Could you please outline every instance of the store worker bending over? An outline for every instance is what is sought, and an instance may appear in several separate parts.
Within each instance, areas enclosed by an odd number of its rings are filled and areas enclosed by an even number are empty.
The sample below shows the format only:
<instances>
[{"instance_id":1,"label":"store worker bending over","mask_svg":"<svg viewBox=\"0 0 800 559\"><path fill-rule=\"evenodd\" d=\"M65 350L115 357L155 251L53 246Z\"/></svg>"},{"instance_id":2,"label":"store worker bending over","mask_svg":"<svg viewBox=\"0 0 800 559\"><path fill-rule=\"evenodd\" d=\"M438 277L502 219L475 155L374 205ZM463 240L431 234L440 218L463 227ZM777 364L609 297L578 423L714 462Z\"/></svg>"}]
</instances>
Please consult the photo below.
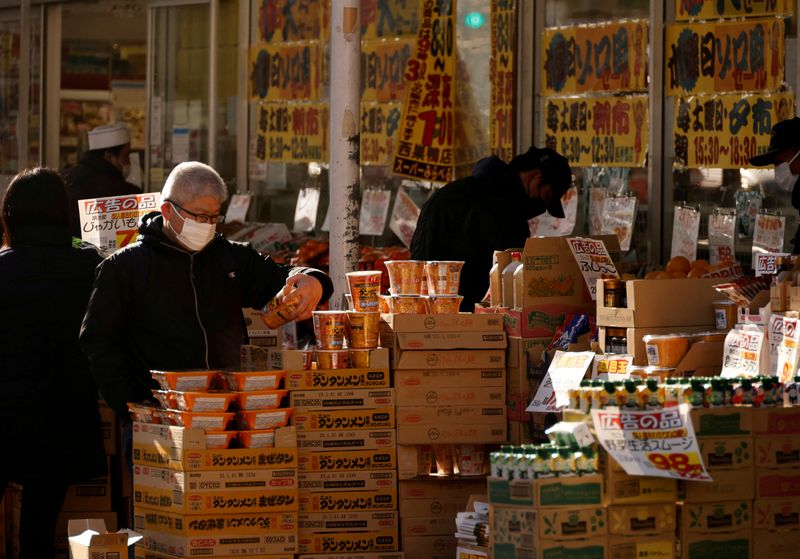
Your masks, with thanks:
<instances>
[{"instance_id":1,"label":"store worker bending over","mask_svg":"<svg viewBox=\"0 0 800 559\"><path fill-rule=\"evenodd\" d=\"M482 300L489 287L489 277L494 251L523 247L526 239L530 236L528 220L546 212L555 217L564 218L561 198L571 185L572 175L567 159L551 149L531 147L528 151L515 157L507 164L496 156L481 159L476 165L471 176L453 181L431 195L422 208L411 244L411 258L419 260L463 260L459 292L463 297L461 311L473 311L475 303Z\"/></svg>"},{"instance_id":2,"label":"store worker bending over","mask_svg":"<svg viewBox=\"0 0 800 559\"><path fill-rule=\"evenodd\" d=\"M800 118L796 117L776 123L772 128L771 136L768 148L766 152L750 159L750 163L755 166L775 165L774 178L780 189L792 193L792 206L800 211L800 190L797 185L800 174L800 136ZM793 239L792 254L800 254L800 224Z\"/></svg>"},{"instance_id":3,"label":"store worker bending over","mask_svg":"<svg viewBox=\"0 0 800 559\"><path fill-rule=\"evenodd\" d=\"M63 173L70 197L71 211L70 226L73 237L81 238L78 200L125 195L138 194L142 192L140 188L126 180L130 172L130 133L125 124L118 123L96 127L88 133L89 150L82 155L78 164Z\"/></svg>"},{"instance_id":4,"label":"store worker bending over","mask_svg":"<svg viewBox=\"0 0 800 559\"><path fill-rule=\"evenodd\" d=\"M106 402L123 417L127 415L126 403L152 399L151 389L156 387L149 374L149 370L239 368L240 347L247 339L242 308L262 308L274 296L292 293L299 299L293 319L307 319L320 302L329 299L333 289L331 279L319 270L283 266L260 254L249 245L229 241L215 232L228 191L219 175L209 166L195 161L179 164L170 174L161 193L161 210L142 216L139 240L108 257L99 267L80 336L81 343L89 358L92 373Z\"/></svg>"}]
</instances>

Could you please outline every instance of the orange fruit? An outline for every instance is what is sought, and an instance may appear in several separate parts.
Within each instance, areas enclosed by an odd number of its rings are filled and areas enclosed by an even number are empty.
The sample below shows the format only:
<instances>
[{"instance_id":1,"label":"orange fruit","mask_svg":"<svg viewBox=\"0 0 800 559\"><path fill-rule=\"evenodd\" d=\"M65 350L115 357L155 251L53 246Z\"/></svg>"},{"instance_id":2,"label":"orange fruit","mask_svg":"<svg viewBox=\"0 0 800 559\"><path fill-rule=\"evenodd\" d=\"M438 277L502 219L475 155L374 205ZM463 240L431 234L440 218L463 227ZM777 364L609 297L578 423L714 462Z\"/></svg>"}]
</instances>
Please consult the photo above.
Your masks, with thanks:
<instances>
[{"instance_id":1,"label":"orange fruit","mask_svg":"<svg viewBox=\"0 0 800 559\"><path fill-rule=\"evenodd\" d=\"M652 270L654 271L647 272L644 278L648 280L657 279L657 275L661 273L661 271L657 270Z\"/></svg>"},{"instance_id":2,"label":"orange fruit","mask_svg":"<svg viewBox=\"0 0 800 559\"><path fill-rule=\"evenodd\" d=\"M691 262L691 267L692 269L697 268L704 268L708 269L710 267L710 263L707 260L703 259L698 259Z\"/></svg>"},{"instance_id":3,"label":"orange fruit","mask_svg":"<svg viewBox=\"0 0 800 559\"><path fill-rule=\"evenodd\" d=\"M691 264L689 260L682 256L677 256L672 258L667 262L666 267L666 272L681 272L685 274L689 272L691 268Z\"/></svg>"},{"instance_id":4,"label":"orange fruit","mask_svg":"<svg viewBox=\"0 0 800 559\"><path fill-rule=\"evenodd\" d=\"M701 278L706 274L710 272L710 268L697 267L693 267L687 275L686 277L691 278Z\"/></svg>"},{"instance_id":5,"label":"orange fruit","mask_svg":"<svg viewBox=\"0 0 800 559\"><path fill-rule=\"evenodd\" d=\"M659 280L668 279L672 279L673 276L672 276L671 272L665 271L660 271L655 275L655 279Z\"/></svg>"},{"instance_id":6,"label":"orange fruit","mask_svg":"<svg viewBox=\"0 0 800 559\"><path fill-rule=\"evenodd\" d=\"M668 272L671 278L676 279L683 279L687 277L687 273L680 271L670 271L672 272Z\"/></svg>"}]
</instances>

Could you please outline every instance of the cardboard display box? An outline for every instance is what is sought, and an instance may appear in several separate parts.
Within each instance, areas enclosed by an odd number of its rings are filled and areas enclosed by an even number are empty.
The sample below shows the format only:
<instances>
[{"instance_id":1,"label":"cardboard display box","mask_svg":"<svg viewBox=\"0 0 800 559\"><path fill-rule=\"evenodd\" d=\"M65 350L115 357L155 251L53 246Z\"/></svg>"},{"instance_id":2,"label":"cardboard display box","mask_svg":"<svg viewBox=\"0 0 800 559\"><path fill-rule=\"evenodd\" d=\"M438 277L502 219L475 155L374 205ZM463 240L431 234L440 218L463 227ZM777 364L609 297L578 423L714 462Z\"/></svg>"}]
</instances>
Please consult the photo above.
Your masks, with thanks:
<instances>
[{"instance_id":1,"label":"cardboard display box","mask_svg":"<svg viewBox=\"0 0 800 559\"><path fill-rule=\"evenodd\" d=\"M556 332L564 323L570 315L579 314L594 314L595 303L590 300L580 304L546 303L528 306L518 309L501 308L505 330L508 336L520 338L547 338L551 340Z\"/></svg>"},{"instance_id":2,"label":"cardboard display box","mask_svg":"<svg viewBox=\"0 0 800 559\"><path fill-rule=\"evenodd\" d=\"M299 498L299 512L304 513L320 513L335 512L344 510L353 511L384 511L397 510L398 504L396 485L375 490L357 491L349 491L333 490L325 492L301 492Z\"/></svg>"},{"instance_id":3,"label":"cardboard display box","mask_svg":"<svg viewBox=\"0 0 800 559\"><path fill-rule=\"evenodd\" d=\"M486 493L486 479L455 478L443 480L424 480L402 481L398 484L399 497L401 501L420 499L438 499L463 498L465 508L470 495ZM431 516L429 513L420 516Z\"/></svg>"},{"instance_id":4,"label":"cardboard display box","mask_svg":"<svg viewBox=\"0 0 800 559\"><path fill-rule=\"evenodd\" d=\"M674 559L676 554L676 541L673 534L662 534L653 536L643 537L639 536L635 537L631 537L617 536L609 538L608 547L608 556L615 559L620 558Z\"/></svg>"},{"instance_id":5,"label":"cardboard display box","mask_svg":"<svg viewBox=\"0 0 800 559\"><path fill-rule=\"evenodd\" d=\"M800 467L800 438L795 435L782 436L758 436L754 438L754 454L755 466L762 469L791 468L796 468Z\"/></svg>"},{"instance_id":6,"label":"cardboard display box","mask_svg":"<svg viewBox=\"0 0 800 559\"><path fill-rule=\"evenodd\" d=\"M505 331L473 331L453 332L433 330L414 332L394 332L387 323L382 323L380 333L381 345L391 348L395 351L402 350L457 350L480 349L505 349L507 345Z\"/></svg>"},{"instance_id":7,"label":"cardboard display box","mask_svg":"<svg viewBox=\"0 0 800 559\"><path fill-rule=\"evenodd\" d=\"M299 371L306 370L304 366L305 360L305 353L301 350L284 350L282 358L283 362L283 368L287 371ZM389 350L383 346L370 351L369 357L370 361L370 369L384 370L389 368ZM350 371L358 371L362 369L317 369L322 372L333 371L345 372ZM326 388L357 388L354 386L330 386Z\"/></svg>"},{"instance_id":8,"label":"cardboard display box","mask_svg":"<svg viewBox=\"0 0 800 559\"><path fill-rule=\"evenodd\" d=\"M279 341L272 338L251 338L251 344L242 344L240 347L240 358L239 365L243 371L258 370L279 370L283 369L283 350L281 349Z\"/></svg>"},{"instance_id":9,"label":"cardboard display box","mask_svg":"<svg viewBox=\"0 0 800 559\"><path fill-rule=\"evenodd\" d=\"M506 419L506 408L501 405L418 405L400 407L396 408L398 425L413 425L417 424L432 425L443 423L473 424L500 418Z\"/></svg>"},{"instance_id":10,"label":"cardboard display box","mask_svg":"<svg viewBox=\"0 0 800 559\"><path fill-rule=\"evenodd\" d=\"M133 521L135 529L144 533L151 531L190 537L247 535L257 533L264 534L296 532L298 528L298 515L294 511L277 513L272 512L194 515L185 515L153 510L139 507L135 507Z\"/></svg>"},{"instance_id":11,"label":"cardboard display box","mask_svg":"<svg viewBox=\"0 0 800 559\"><path fill-rule=\"evenodd\" d=\"M737 559L751 559L751 554L753 550L752 541L752 534L748 529L730 533L708 534L687 534L681 538L681 559L709 559L714 558Z\"/></svg>"},{"instance_id":12,"label":"cardboard display box","mask_svg":"<svg viewBox=\"0 0 800 559\"><path fill-rule=\"evenodd\" d=\"M267 555L296 552L298 545L298 536L296 531L266 534L255 530L252 534L193 537L148 530L145 534L144 540L144 547L159 552L180 557L217 556Z\"/></svg>"},{"instance_id":13,"label":"cardboard display box","mask_svg":"<svg viewBox=\"0 0 800 559\"><path fill-rule=\"evenodd\" d=\"M776 469L774 470L760 470L756 471L755 480L755 499L792 498L800 498L800 469Z\"/></svg>"},{"instance_id":14,"label":"cardboard display box","mask_svg":"<svg viewBox=\"0 0 800 559\"><path fill-rule=\"evenodd\" d=\"M456 532L455 516L441 516L423 517L403 517L401 524L402 528L401 533L402 536L424 536L451 535Z\"/></svg>"},{"instance_id":15,"label":"cardboard display box","mask_svg":"<svg viewBox=\"0 0 800 559\"><path fill-rule=\"evenodd\" d=\"M141 540L141 536L135 533L119 532L108 532L103 519L73 519L68 521L68 539L71 559L115 559L128 556L128 548Z\"/></svg>"},{"instance_id":16,"label":"cardboard display box","mask_svg":"<svg viewBox=\"0 0 800 559\"><path fill-rule=\"evenodd\" d=\"M541 361L541 357L543 353L552 341L552 337L526 338L508 336L507 361L507 369L518 369L524 372L530 364L537 364ZM509 381L510 386L520 387L514 385Z\"/></svg>"},{"instance_id":17,"label":"cardboard display box","mask_svg":"<svg viewBox=\"0 0 800 559\"><path fill-rule=\"evenodd\" d=\"M753 502L749 500L738 500L734 501L721 501L710 503L684 503L680 508L680 534L726 532L732 532L751 528L753 524Z\"/></svg>"},{"instance_id":18,"label":"cardboard display box","mask_svg":"<svg viewBox=\"0 0 800 559\"><path fill-rule=\"evenodd\" d=\"M753 481L755 476L753 468L734 470L717 470L712 473L713 482L691 481L681 481L682 500L686 503L712 503L720 501L733 501L752 500L754 496L754 486Z\"/></svg>"},{"instance_id":19,"label":"cardboard display box","mask_svg":"<svg viewBox=\"0 0 800 559\"><path fill-rule=\"evenodd\" d=\"M678 491L677 480L673 479L639 476L630 476L622 472L616 471L610 467L607 471L606 488L607 503L613 505L621 505L667 503L674 503L677 497Z\"/></svg>"},{"instance_id":20,"label":"cardboard display box","mask_svg":"<svg viewBox=\"0 0 800 559\"><path fill-rule=\"evenodd\" d=\"M392 448L358 451L325 451L301 452L298 457L298 471L303 472L321 472L367 470L392 470L397 468L396 450Z\"/></svg>"},{"instance_id":21,"label":"cardboard display box","mask_svg":"<svg viewBox=\"0 0 800 559\"><path fill-rule=\"evenodd\" d=\"M88 518L103 520L108 531L112 532L116 532L118 528L117 515L116 511L73 511L75 512L62 511L59 516L56 524L55 535L55 553L56 559L70 559L69 553L68 532L68 523L72 520L84 520ZM7 550L0 545L0 556ZM0 511L0 525L4 525L4 520ZM0 544L5 542L0 537Z\"/></svg>"},{"instance_id":22,"label":"cardboard display box","mask_svg":"<svg viewBox=\"0 0 800 559\"><path fill-rule=\"evenodd\" d=\"M396 389L397 393L397 406L486 406L490 405L503 407L506 399L506 392L505 387L471 387L467 386L448 388L438 388L423 386L410 387L406 386L401 386Z\"/></svg>"},{"instance_id":23,"label":"cardboard display box","mask_svg":"<svg viewBox=\"0 0 800 559\"><path fill-rule=\"evenodd\" d=\"M754 531L752 543L752 559L796 559L800 548L800 531L783 532L777 533L761 531Z\"/></svg>"},{"instance_id":24,"label":"cardboard display box","mask_svg":"<svg viewBox=\"0 0 800 559\"><path fill-rule=\"evenodd\" d=\"M374 553L348 553L326 554L302 554L298 556L298 559L406 559L403 552L378 552ZM276 559L284 559L282 558L273 558Z\"/></svg>"},{"instance_id":25,"label":"cardboard display box","mask_svg":"<svg viewBox=\"0 0 800 559\"><path fill-rule=\"evenodd\" d=\"M385 368L361 368L326 370L308 370L286 371L284 383L287 389L292 390L361 389L385 389L391 387L391 377L387 364Z\"/></svg>"},{"instance_id":26,"label":"cardboard display box","mask_svg":"<svg viewBox=\"0 0 800 559\"><path fill-rule=\"evenodd\" d=\"M400 541L397 528L376 532L355 532L351 533L345 532L322 534L300 534L298 547L300 553L339 553L346 552L352 549L369 549L377 551L397 551L400 546Z\"/></svg>"},{"instance_id":27,"label":"cardboard display box","mask_svg":"<svg viewBox=\"0 0 800 559\"><path fill-rule=\"evenodd\" d=\"M536 510L530 507L506 506L492 504L489 508L491 542L491 546L495 556L502 555L508 556L511 550L521 551L526 550L530 552L524 555L534 556L537 542L537 530L538 524Z\"/></svg>"},{"instance_id":28,"label":"cardboard display box","mask_svg":"<svg viewBox=\"0 0 800 559\"><path fill-rule=\"evenodd\" d=\"M329 430L333 431L390 429L395 427L394 406L385 406L381 408L367 409L306 410L298 411L293 417L293 423L299 432L306 431L322 431Z\"/></svg>"},{"instance_id":29,"label":"cardboard display box","mask_svg":"<svg viewBox=\"0 0 800 559\"><path fill-rule=\"evenodd\" d=\"M400 498L399 512L402 519L411 518L423 518L435 516L443 518L450 518L454 519L459 512L464 512L467 505L468 496L457 496L455 497L443 497L419 499L406 499Z\"/></svg>"},{"instance_id":30,"label":"cardboard display box","mask_svg":"<svg viewBox=\"0 0 800 559\"><path fill-rule=\"evenodd\" d=\"M764 530L777 531L781 531L800 530L800 499L796 498L777 498L775 499L755 499L753 506L754 509L753 522L754 529L758 531Z\"/></svg>"},{"instance_id":31,"label":"cardboard display box","mask_svg":"<svg viewBox=\"0 0 800 559\"><path fill-rule=\"evenodd\" d=\"M356 409L369 409L395 405L395 389L362 389L290 391L290 406L298 410Z\"/></svg>"},{"instance_id":32,"label":"cardboard display box","mask_svg":"<svg viewBox=\"0 0 800 559\"><path fill-rule=\"evenodd\" d=\"M488 478L488 492L489 502L493 504L519 506L534 506L539 508L568 507L595 507L604 504L603 492L604 486L603 476L597 475L512 481L496 478Z\"/></svg>"},{"instance_id":33,"label":"cardboard display box","mask_svg":"<svg viewBox=\"0 0 800 559\"><path fill-rule=\"evenodd\" d=\"M793 407L757 408L752 410L753 432L758 435L800 435L800 407Z\"/></svg>"},{"instance_id":34,"label":"cardboard display box","mask_svg":"<svg viewBox=\"0 0 800 559\"><path fill-rule=\"evenodd\" d=\"M381 490L388 488L396 488L397 476L395 470L381 471L368 471L322 472L304 472L299 474L298 483L301 493L348 491Z\"/></svg>"},{"instance_id":35,"label":"cardboard display box","mask_svg":"<svg viewBox=\"0 0 800 559\"><path fill-rule=\"evenodd\" d=\"M340 451L363 450L383 450L395 448L396 442L396 429L349 430L323 431L301 431L297 433L297 446L301 454L313 451Z\"/></svg>"},{"instance_id":36,"label":"cardboard display box","mask_svg":"<svg viewBox=\"0 0 800 559\"><path fill-rule=\"evenodd\" d=\"M179 493L168 490L138 485L134 483L133 501L135 506L154 510L184 514L230 513L236 511L245 513L270 511L275 512L289 512L297 509L298 504L298 492L297 488L266 490L254 490L231 493L224 492L214 493L190 493L186 499Z\"/></svg>"},{"instance_id":37,"label":"cardboard display box","mask_svg":"<svg viewBox=\"0 0 800 559\"><path fill-rule=\"evenodd\" d=\"M394 376L395 385L398 389L402 387L456 388L461 387L488 388L506 387L506 370L502 368L495 369L441 369L419 370L401 370L395 371Z\"/></svg>"},{"instance_id":38,"label":"cardboard display box","mask_svg":"<svg viewBox=\"0 0 800 559\"><path fill-rule=\"evenodd\" d=\"M698 438L713 437L744 436L752 435L754 431L754 425L755 409L746 407L726 407L722 408L691 408L690 413L694 431Z\"/></svg>"},{"instance_id":39,"label":"cardboard display box","mask_svg":"<svg viewBox=\"0 0 800 559\"><path fill-rule=\"evenodd\" d=\"M493 332L497 333L503 331L503 323L501 315L465 313L456 314L382 314L380 323L395 333L445 332L450 333L481 332Z\"/></svg>"},{"instance_id":40,"label":"cardboard display box","mask_svg":"<svg viewBox=\"0 0 800 559\"><path fill-rule=\"evenodd\" d=\"M676 508L674 503L665 504L633 505L611 505L607 506L608 524L608 531L610 535L619 536L632 536L662 534L674 535L676 528Z\"/></svg>"},{"instance_id":41,"label":"cardboard display box","mask_svg":"<svg viewBox=\"0 0 800 559\"><path fill-rule=\"evenodd\" d=\"M700 438L698 442L703 461L707 470L711 472L722 469L735 469L752 468L754 459L753 438L748 436L738 437Z\"/></svg>"},{"instance_id":42,"label":"cardboard display box","mask_svg":"<svg viewBox=\"0 0 800 559\"><path fill-rule=\"evenodd\" d=\"M401 536L401 546L407 558L414 555L418 555L426 557L432 557L438 554L447 555L453 558L457 544L457 539L452 535L447 536Z\"/></svg>"},{"instance_id":43,"label":"cardboard display box","mask_svg":"<svg viewBox=\"0 0 800 559\"><path fill-rule=\"evenodd\" d=\"M415 370L436 369L489 369L505 367L505 351L500 349L480 350L401 350L394 353L393 362L395 369L411 369Z\"/></svg>"},{"instance_id":44,"label":"cardboard display box","mask_svg":"<svg viewBox=\"0 0 800 559\"><path fill-rule=\"evenodd\" d=\"M415 425L399 424L398 429L398 444L405 445L463 443L474 443L478 444L501 443L507 441L507 422L503 416L488 418L482 424L470 424L442 423L435 425L427 425L421 424Z\"/></svg>"},{"instance_id":45,"label":"cardboard display box","mask_svg":"<svg viewBox=\"0 0 800 559\"><path fill-rule=\"evenodd\" d=\"M176 555L169 554L147 549L140 545L136 545L135 548L135 559L176 559ZM291 553L287 554L275 554L252 556L250 557L257 557L260 559L295 559L297 556ZM210 556L206 554L205 556Z\"/></svg>"},{"instance_id":46,"label":"cardboard display box","mask_svg":"<svg viewBox=\"0 0 800 559\"><path fill-rule=\"evenodd\" d=\"M707 374L718 374L722 367L722 355L723 343L717 342L698 342L692 346L676 369L676 375L680 376L683 372L690 371L699 376ZM632 356L634 365L648 365L648 360L645 343L643 337L647 335L660 335L678 333L694 333L713 330L713 324L702 326L679 326L626 328L627 348L627 353ZM601 349L607 348L606 341L608 327L601 325L598 329L598 343Z\"/></svg>"},{"instance_id":47,"label":"cardboard display box","mask_svg":"<svg viewBox=\"0 0 800 559\"><path fill-rule=\"evenodd\" d=\"M378 532L386 530L396 530L399 525L399 517L397 511L365 512L356 512L302 513L299 517L299 533L304 534L309 533L322 534L327 533L360 531L367 532Z\"/></svg>"}]
</instances>

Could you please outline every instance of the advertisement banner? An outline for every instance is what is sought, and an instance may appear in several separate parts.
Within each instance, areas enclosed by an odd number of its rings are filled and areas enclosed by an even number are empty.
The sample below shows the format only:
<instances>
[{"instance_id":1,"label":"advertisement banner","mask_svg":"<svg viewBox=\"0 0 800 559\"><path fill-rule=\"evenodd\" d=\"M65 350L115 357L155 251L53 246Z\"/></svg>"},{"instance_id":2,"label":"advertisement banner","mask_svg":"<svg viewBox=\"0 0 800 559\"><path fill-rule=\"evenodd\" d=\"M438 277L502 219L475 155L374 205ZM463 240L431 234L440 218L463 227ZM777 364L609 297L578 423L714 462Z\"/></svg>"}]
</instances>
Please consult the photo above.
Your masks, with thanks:
<instances>
[{"instance_id":1,"label":"advertisement banner","mask_svg":"<svg viewBox=\"0 0 800 559\"><path fill-rule=\"evenodd\" d=\"M385 227L389 205L391 200L391 190L368 189L363 191L359 219L359 235L382 235Z\"/></svg>"},{"instance_id":2,"label":"advertisement banner","mask_svg":"<svg viewBox=\"0 0 800 559\"><path fill-rule=\"evenodd\" d=\"M727 335L724 343L722 377L732 378L739 377L754 377L760 375L760 368L764 346L764 332L754 326L741 329L733 329Z\"/></svg>"},{"instance_id":3,"label":"advertisement banner","mask_svg":"<svg viewBox=\"0 0 800 559\"><path fill-rule=\"evenodd\" d=\"M675 206L671 250L670 259L679 256L683 256L690 261L696 260L697 248L700 220L701 215L699 211L691 207Z\"/></svg>"},{"instance_id":4,"label":"advertisement banner","mask_svg":"<svg viewBox=\"0 0 800 559\"><path fill-rule=\"evenodd\" d=\"M259 37L262 42L278 43L292 41L301 41L318 39L322 31L324 13L322 5L327 3L314 0L264 0L258 3L258 21Z\"/></svg>"},{"instance_id":5,"label":"advertisement banner","mask_svg":"<svg viewBox=\"0 0 800 559\"><path fill-rule=\"evenodd\" d=\"M297 163L310 162L327 162L329 157L328 105L323 103L305 104L283 103L265 103L258 106L256 157L260 160Z\"/></svg>"},{"instance_id":6,"label":"advertisement banner","mask_svg":"<svg viewBox=\"0 0 800 559\"><path fill-rule=\"evenodd\" d=\"M735 233L736 217L735 212L724 213L720 212L709 215L708 227L709 243L709 261L711 265L717 265L723 262L735 260L735 242L734 237Z\"/></svg>"},{"instance_id":7,"label":"advertisement banner","mask_svg":"<svg viewBox=\"0 0 800 559\"><path fill-rule=\"evenodd\" d=\"M551 362L545 377L526 411L531 412L548 412L555 411L569 404L569 398L568 391L579 386L593 362L596 354L592 352L572 352L556 351Z\"/></svg>"},{"instance_id":8,"label":"advertisement banner","mask_svg":"<svg viewBox=\"0 0 800 559\"><path fill-rule=\"evenodd\" d=\"M775 373L779 378L780 382L785 383L792 381L797 373L798 365L800 338L800 319L787 316L783 318L783 331L780 343L777 348L777 363Z\"/></svg>"},{"instance_id":9,"label":"advertisement banner","mask_svg":"<svg viewBox=\"0 0 800 559\"><path fill-rule=\"evenodd\" d=\"M572 166L587 167L598 165L617 167L641 167L645 165L648 146L647 142L649 126L647 95L630 95L618 97L551 98L546 100L545 115L545 145L566 156Z\"/></svg>"},{"instance_id":10,"label":"advertisement banner","mask_svg":"<svg viewBox=\"0 0 800 559\"><path fill-rule=\"evenodd\" d=\"M757 214L754 232L752 247L752 268L757 270L758 260L759 255L774 253L782 253L783 249L786 217L777 215L765 214Z\"/></svg>"},{"instance_id":11,"label":"advertisement banner","mask_svg":"<svg viewBox=\"0 0 800 559\"><path fill-rule=\"evenodd\" d=\"M420 209L406 191L404 187L398 189L391 215L389 227L392 232L394 232L407 248L410 248L411 242L416 226L417 221L419 217Z\"/></svg>"},{"instance_id":12,"label":"advertisement banner","mask_svg":"<svg viewBox=\"0 0 800 559\"><path fill-rule=\"evenodd\" d=\"M405 83L404 75L407 62L410 57L416 40L412 37L388 41L362 41L361 61L363 86L361 100L365 102L378 101L376 102L402 101Z\"/></svg>"},{"instance_id":13,"label":"advertisement banner","mask_svg":"<svg viewBox=\"0 0 800 559\"><path fill-rule=\"evenodd\" d=\"M425 2L421 7L418 37L412 57L408 61L404 78L406 82L401 122L393 168L394 174L407 177L437 182L448 182L454 178L453 138L454 134L455 82L456 55L455 46L455 2Z\"/></svg>"},{"instance_id":14,"label":"advertisement banner","mask_svg":"<svg viewBox=\"0 0 800 559\"><path fill-rule=\"evenodd\" d=\"M746 20L693 23L677 23L667 25L665 51L667 58L666 95L680 95L702 93L777 90L784 80L785 50L784 22L783 18L762 18Z\"/></svg>"},{"instance_id":15,"label":"advertisement banner","mask_svg":"<svg viewBox=\"0 0 800 559\"><path fill-rule=\"evenodd\" d=\"M320 97L321 63L321 49L319 41L285 45L257 44L251 47L249 72L250 94L250 101L316 100Z\"/></svg>"},{"instance_id":16,"label":"advertisement banner","mask_svg":"<svg viewBox=\"0 0 800 559\"><path fill-rule=\"evenodd\" d=\"M606 278L619 278L619 274L602 240L577 237L567 238L567 242L587 285L592 300L596 300L596 289L597 279Z\"/></svg>"},{"instance_id":17,"label":"advertisement banner","mask_svg":"<svg viewBox=\"0 0 800 559\"><path fill-rule=\"evenodd\" d=\"M491 29L491 50L489 74L490 88L490 145L491 153L508 162L514 157L515 114L514 110L516 83L516 0L492 0L490 9Z\"/></svg>"},{"instance_id":18,"label":"advertisement banner","mask_svg":"<svg viewBox=\"0 0 800 559\"><path fill-rule=\"evenodd\" d=\"M395 148L401 115L401 103L367 103L361 102L360 149L361 165L390 165Z\"/></svg>"},{"instance_id":19,"label":"advertisement banner","mask_svg":"<svg viewBox=\"0 0 800 559\"><path fill-rule=\"evenodd\" d=\"M565 214L565 218L555 218L546 212L528 221L529 226L530 236L535 236L552 237L563 236L572 234L576 223L577 217L578 197L577 188L573 186L565 192L561 199L562 206Z\"/></svg>"},{"instance_id":20,"label":"advertisement banner","mask_svg":"<svg viewBox=\"0 0 800 559\"><path fill-rule=\"evenodd\" d=\"M660 477L697 481L713 481L706 470L692 424L689 403L655 410L632 410L613 408L590 410L597 438L602 446L620 465L628 475Z\"/></svg>"},{"instance_id":21,"label":"advertisement banner","mask_svg":"<svg viewBox=\"0 0 800 559\"><path fill-rule=\"evenodd\" d=\"M362 39L391 38L406 35L414 35L417 31L419 23L418 15L420 2L416 0L362 0L361 9Z\"/></svg>"},{"instance_id":22,"label":"advertisement banner","mask_svg":"<svg viewBox=\"0 0 800 559\"><path fill-rule=\"evenodd\" d=\"M767 151L773 124L794 116L794 95L789 93L747 95L735 94L711 95L700 95L689 97L676 97L674 128L674 168L724 168L737 169L751 166L748 159Z\"/></svg>"},{"instance_id":23,"label":"advertisement banner","mask_svg":"<svg viewBox=\"0 0 800 559\"><path fill-rule=\"evenodd\" d=\"M793 11L794 0L745 1L739 0L680 0L675 2L676 11L675 20L732 18L773 15L791 15Z\"/></svg>"},{"instance_id":24,"label":"advertisement banner","mask_svg":"<svg viewBox=\"0 0 800 559\"><path fill-rule=\"evenodd\" d=\"M81 231L81 239L96 246L105 254L109 254L135 241L138 235L138 225L140 217L150 212L160 210L160 192L78 200Z\"/></svg>"},{"instance_id":25,"label":"advertisement banner","mask_svg":"<svg viewBox=\"0 0 800 559\"><path fill-rule=\"evenodd\" d=\"M543 73L542 96L575 94L606 91L623 92L647 90L647 68L648 24L647 20L626 20L614 22L545 29L543 37Z\"/></svg>"}]
</instances>

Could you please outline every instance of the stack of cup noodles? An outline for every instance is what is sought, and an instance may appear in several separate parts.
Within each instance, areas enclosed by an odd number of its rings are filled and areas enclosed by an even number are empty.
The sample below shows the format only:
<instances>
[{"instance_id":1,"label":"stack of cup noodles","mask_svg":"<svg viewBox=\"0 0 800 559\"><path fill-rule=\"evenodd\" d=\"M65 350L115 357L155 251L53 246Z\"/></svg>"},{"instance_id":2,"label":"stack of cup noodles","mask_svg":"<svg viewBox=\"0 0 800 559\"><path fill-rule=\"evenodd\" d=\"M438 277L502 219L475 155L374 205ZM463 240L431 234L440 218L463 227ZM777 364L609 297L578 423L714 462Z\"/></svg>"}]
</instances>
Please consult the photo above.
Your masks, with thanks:
<instances>
[{"instance_id":1,"label":"stack of cup noodles","mask_svg":"<svg viewBox=\"0 0 800 559\"><path fill-rule=\"evenodd\" d=\"M385 311L397 314L445 314L458 313L462 298L458 293L461 269L464 261L430 261L408 260L391 260L385 262L389 276L390 294L384 298L385 304Z\"/></svg>"}]
</instances>

